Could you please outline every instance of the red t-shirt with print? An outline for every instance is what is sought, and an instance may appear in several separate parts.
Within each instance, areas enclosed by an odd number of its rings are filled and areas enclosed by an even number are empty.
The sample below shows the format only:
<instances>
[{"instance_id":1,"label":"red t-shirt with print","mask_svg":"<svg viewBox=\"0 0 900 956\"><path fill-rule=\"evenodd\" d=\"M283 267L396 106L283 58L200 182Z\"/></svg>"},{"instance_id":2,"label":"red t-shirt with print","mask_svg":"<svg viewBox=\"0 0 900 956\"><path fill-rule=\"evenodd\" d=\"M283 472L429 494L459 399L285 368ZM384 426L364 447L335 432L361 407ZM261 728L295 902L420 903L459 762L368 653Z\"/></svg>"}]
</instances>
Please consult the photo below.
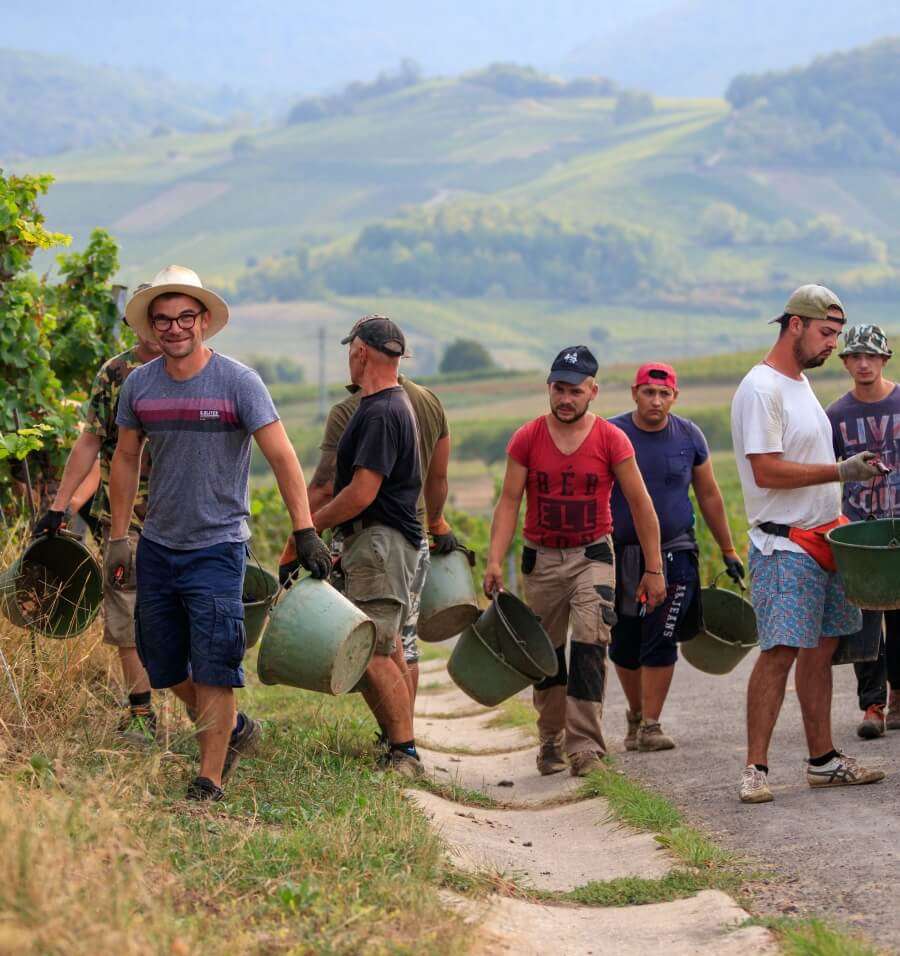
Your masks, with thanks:
<instances>
[{"instance_id":1,"label":"red t-shirt with print","mask_svg":"<svg viewBox=\"0 0 900 956\"><path fill-rule=\"evenodd\" d=\"M507 452L512 459L527 469L525 538L532 543L553 548L568 548L590 543L612 531L610 496L615 477L611 468L634 454L633 446L622 430L599 417L580 446L572 454L562 454L553 440L544 415L518 428L509 442Z\"/></svg>"}]
</instances>

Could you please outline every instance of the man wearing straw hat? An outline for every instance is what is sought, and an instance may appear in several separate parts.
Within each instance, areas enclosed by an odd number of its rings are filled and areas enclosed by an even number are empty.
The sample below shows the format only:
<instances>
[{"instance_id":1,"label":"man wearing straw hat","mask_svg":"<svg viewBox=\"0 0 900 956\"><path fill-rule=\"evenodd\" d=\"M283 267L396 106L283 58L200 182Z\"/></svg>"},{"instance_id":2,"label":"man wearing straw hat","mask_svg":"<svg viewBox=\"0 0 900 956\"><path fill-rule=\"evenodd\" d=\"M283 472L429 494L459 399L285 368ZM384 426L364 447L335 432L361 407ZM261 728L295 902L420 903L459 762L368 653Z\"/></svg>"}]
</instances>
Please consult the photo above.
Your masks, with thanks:
<instances>
[{"instance_id":1,"label":"man wearing straw hat","mask_svg":"<svg viewBox=\"0 0 900 956\"><path fill-rule=\"evenodd\" d=\"M795 684L809 752L805 776L810 787L830 787L873 783L883 779L883 771L868 769L835 748L831 728L832 660L841 636L856 633L862 624L859 610L849 604L824 534L841 520L841 482L870 480L880 474L876 455L866 450L837 463L832 445L831 424L803 371L823 365L835 347L846 318L840 299L823 285L807 284L794 291L781 315L770 321L780 326L779 337L764 360L749 371L737 389L731 407L731 431L749 524L751 595L756 616L760 651L749 680L747 695L747 760L738 790L741 802L754 804L772 801L768 780L768 749L785 694L788 674L796 661Z\"/></svg>"},{"instance_id":2,"label":"man wearing straw hat","mask_svg":"<svg viewBox=\"0 0 900 956\"><path fill-rule=\"evenodd\" d=\"M523 493L527 502L521 567L527 602L540 617L557 651L558 672L535 687L534 696L540 742L536 763L542 776L569 770L573 776L584 776L598 768L606 750L601 724L611 629L615 622L615 577L610 500L613 481L617 481L632 513L643 556L643 572L635 583L634 599L651 611L666 599L658 519L639 470L631 442L621 430L588 410L598 393L596 359L586 346L572 346L557 354L547 379L550 412L517 429L509 442L505 479L493 518L483 589L488 596L503 588L502 562L514 536ZM565 650L571 624L571 643L567 669Z\"/></svg>"},{"instance_id":3,"label":"man wearing straw hat","mask_svg":"<svg viewBox=\"0 0 900 956\"><path fill-rule=\"evenodd\" d=\"M369 315L359 320L341 342L349 345L349 369L352 382L360 387L360 403L346 425L337 446L333 498L317 509L313 517L317 531L334 528L342 536L342 565L346 580L345 594L376 624L376 646L361 689L367 703L387 738L387 751L380 765L408 777L420 776L424 770L415 745L410 687L406 679L401 633L412 606L412 594L424 533L416 512L422 484L416 419L409 399L398 379L399 362L406 352L406 339L397 325L385 316ZM291 541L282 556L281 574L290 573Z\"/></svg>"},{"instance_id":4,"label":"man wearing straw hat","mask_svg":"<svg viewBox=\"0 0 900 956\"><path fill-rule=\"evenodd\" d=\"M825 409L832 424L834 449L838 460L843 460L863 450L873 451L891 472L867 482L849 481L843 485L843 513L852 521L900 516L900 386L884 378L884 369L892 354L885 333L876 325L858 325L846 330L844 346L839 354L854 383L854 388ZM884 735L886 729L900 729L900 610L888 611L863 611L863 630L880 635L877 659L855 663L858 699L863 718L857 729L858 737L873 739Z\"/></svg>"},{"instance_id":5,"label":"man wearing straw hat","mask_svg":"<svg viewBox=\"0 0 900 956\"><path fill-rule=\"evenodd\" d=\"M110 467L117 440L116 416L119 393L124 382L132 371L159 356L161 352L155 341L138 337L137 345L115 356L102 365L95 378L86 405L84 427L69 454L57 493L50 509L43 514L35 526L34 534L54 534L67 523L70 514L77 512L78 494L99 461L100 484L94 498L90 515L100 522L104 550L108 545L110 521L108 492ZM105 581L103 594L104 616L104 643L117 647L129 708L118 728L125 737L146 741L153 738L156 730L156 718L151 703L150 683L135 646L134 631L135 588L115 588ZM127 532L132 547L136 547L146 509L150 459L145 447L141 462L139 486Z\"/></svg>"},{"instance_id":6,"label":"man wearing straw hat","mask_svg":"<svg viewBox=\"0 0 900 956\"><path fill-rule=\"evenodd\" d=\"M119 588L137 582L136 645L153 687L170 688L187 706L199 727L200 771L187 790L188 800L222 800L223 783L241 756L253 752L260 735L260 724L236 710L233 688L243 686L244 635L242 589L248 537L251 434L272 468L292 522L299 561L315 578L328 575L330 554L313 529L302 471L266 388L255 371L209 348L206 342L228 323L228 306L189 269L171 265L158 273L149 287L134 294L126 306L126 318L139 337L157 342L163 356L131 372L120 392L116 421L119 431L110 477L111 528L105 561L107 579ZM129 519L139 482L143 442L149 442L153 462L143 531L135 555L127 538Z\"/></svg>"}]
</instances>

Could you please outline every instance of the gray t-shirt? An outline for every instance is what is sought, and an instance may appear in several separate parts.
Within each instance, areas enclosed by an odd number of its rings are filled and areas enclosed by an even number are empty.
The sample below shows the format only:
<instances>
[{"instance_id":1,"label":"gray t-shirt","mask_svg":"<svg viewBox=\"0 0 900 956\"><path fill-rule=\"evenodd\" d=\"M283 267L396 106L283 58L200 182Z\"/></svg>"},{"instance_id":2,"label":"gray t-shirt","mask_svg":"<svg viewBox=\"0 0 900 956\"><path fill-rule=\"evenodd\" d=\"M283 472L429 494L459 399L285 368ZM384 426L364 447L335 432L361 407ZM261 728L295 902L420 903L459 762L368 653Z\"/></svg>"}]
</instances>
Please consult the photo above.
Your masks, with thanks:
<instances>
[{"instance_id":1,"label":"gray t-shirt","mask_svg":"<svg viewBox=\"0 0 900 956\"><path fill-rule=\"evenodd\" d=\"M204 369L190 380L178 381L169 376L162 357L135 369L126 379L119 396L116 425L144 432L150 442L153 465L149 485L149 501L142 534L156 543L178 550L198 549L225 542L239 542L249 539L249 474L252 433L279 418L269 393L256 371L215 351Z\"/></svg>"}]
</instances>

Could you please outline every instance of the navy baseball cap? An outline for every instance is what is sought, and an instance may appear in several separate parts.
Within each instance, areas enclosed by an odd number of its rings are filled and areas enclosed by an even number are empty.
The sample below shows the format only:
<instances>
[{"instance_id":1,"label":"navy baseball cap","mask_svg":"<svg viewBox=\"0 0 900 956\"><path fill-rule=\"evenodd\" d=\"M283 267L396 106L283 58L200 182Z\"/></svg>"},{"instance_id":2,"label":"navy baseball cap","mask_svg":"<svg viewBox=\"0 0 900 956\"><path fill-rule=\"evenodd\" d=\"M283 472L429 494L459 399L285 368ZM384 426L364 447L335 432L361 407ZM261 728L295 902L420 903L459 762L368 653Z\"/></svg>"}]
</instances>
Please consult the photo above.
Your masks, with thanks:
<instances>
[{"instance_id":1,"label":"navy baseball cap","mask_svg":"<svg viewBox=\"0 0 900 956\"><path fill-rule=\"evenodd\" d=\"M547 380L548 384L559 381L569 384L580 384L586 377L595 377L598 370L598 363L594 356L586 346L578 345L565 348L556 357L553 362Z\"/></svg>"},{"instance_id":2,"label":"navy baseball cap","mask_svg":"<svg viewBox=\"0 0 900 956\"><path fill-rule=\"evenodd\" d=\"M397 325L387 317L379 315L368 315L358 320L348 334L341 340L341 344L348 344L357 336L366 344L387 355L395 358L404 357L406 350L406 344L405 337Z\"/></svg>"}]
</instances>

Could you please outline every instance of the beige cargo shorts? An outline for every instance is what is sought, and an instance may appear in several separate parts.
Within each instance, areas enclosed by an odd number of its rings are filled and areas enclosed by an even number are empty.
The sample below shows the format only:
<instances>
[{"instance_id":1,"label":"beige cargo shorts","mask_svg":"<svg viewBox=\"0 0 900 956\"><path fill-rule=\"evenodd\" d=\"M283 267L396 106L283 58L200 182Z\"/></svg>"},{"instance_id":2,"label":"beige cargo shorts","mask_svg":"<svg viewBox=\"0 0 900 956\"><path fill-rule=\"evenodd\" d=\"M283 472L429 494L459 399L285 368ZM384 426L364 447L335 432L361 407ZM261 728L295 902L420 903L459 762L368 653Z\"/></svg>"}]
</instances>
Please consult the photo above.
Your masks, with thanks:
<instances>
[{"instance_id":1,"label":"beige cargo shorts","mask_svg":"<svg viewBox=\"0 0 900 956\"><path fill-rule=\"evenodd\" d=\"M126 648L135 647L134 618L136 599L136 588L133 583L128 589L121 589L110 586L104 573L103 595L104 627L103 642L109 645ZM133 559L141 535L137 532L129 529L129 540ZM102 545L105 554L109 539L109 526L104 524L102 532Z\"/></svg>"},{"instance_id":2,"label":"beige cargo shorts","mask_svg":"<svg viewBox=\"0 0 900 956\"><path fill-rule=\"evenodd\" d=\"M419 551L396 529L380 524L376 524L344 538L341 563L346 582L344 594L372 620L376 628L376 642L375 653L385 656L392 654L412 606L412 588L419 560Z\"/></svg>"}]
</instances>

